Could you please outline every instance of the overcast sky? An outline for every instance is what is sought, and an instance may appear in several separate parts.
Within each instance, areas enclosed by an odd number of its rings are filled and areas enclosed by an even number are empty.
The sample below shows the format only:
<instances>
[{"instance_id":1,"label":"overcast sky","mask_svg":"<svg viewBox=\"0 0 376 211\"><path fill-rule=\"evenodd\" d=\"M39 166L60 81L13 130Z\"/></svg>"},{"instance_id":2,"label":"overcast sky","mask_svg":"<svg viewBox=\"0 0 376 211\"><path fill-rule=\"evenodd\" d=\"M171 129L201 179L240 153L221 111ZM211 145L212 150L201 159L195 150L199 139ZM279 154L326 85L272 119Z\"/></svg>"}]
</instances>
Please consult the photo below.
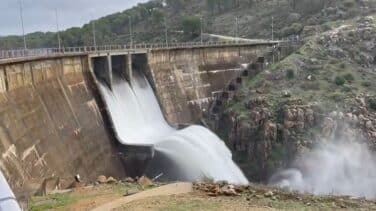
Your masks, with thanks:
<instances>
[{"instance_id":1,"label":"overcast sky","mask_svg":"<svg viewBox=\"0 0 376 211\"><path fill-rule=\"evenodd\" d=\"M145 2L148 0L23 0L23 13L25 29L26 33L37 31L56 31L55 8L58 8L58 13L60 29L64 29L75 26L81 26L86 23L91 19L98 18L116 12L122 11L135 5L140 2ZM21 22L20 19L19 0L0 0L0 35L22 34Z\"/></svg>"}]
</instances>

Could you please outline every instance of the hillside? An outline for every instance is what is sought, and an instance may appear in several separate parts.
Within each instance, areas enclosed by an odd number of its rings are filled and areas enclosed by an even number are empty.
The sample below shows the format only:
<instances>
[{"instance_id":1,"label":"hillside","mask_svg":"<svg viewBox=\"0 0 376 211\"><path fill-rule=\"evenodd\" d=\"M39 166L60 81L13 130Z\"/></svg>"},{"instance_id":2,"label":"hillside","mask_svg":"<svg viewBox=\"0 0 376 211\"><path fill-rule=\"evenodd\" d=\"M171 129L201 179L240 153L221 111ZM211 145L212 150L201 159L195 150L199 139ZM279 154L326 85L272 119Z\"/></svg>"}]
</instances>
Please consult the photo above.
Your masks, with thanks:
<instances>
[{"instance_id":1,"label":"hillside","mask_svg":"<svg viewBox=\"0 0 376 211\"><path fill-rule=\"evenodd\" d=\"M374 35L376 31L375 15L324 23L328 30L305 38L306 42L296 51L279 62L269 66L262 72L245 80L235 93L234 97L226 102L223 117L217 122L220 126L218 131L232 149L236 159L251 180L268 182L265 178L270 178L275 172L282 168L291 167L301 168L305 171L310 171L296 161L318 146L334 143L339 147L343 143L359 143L366 144L372 150L376 149L376 108L375 104L376 88L374 81L376 80L376 41ZM354 162L358 162L355 154L350 159ZM340 171L342 167L334 166ZM320 173L326 175L326 171Z\"/></svg>"},{"instance_id":2,"label":"hillside","mask_svg":"<svg viewBox=\"0 0 376 211\"><path fill-rule=\"evenodd\" d=\"M168 26L169 42L177 42L198 40L200 28L200 17L203 21L203 31L209 33L234 36L236 32L236 18L238 18L238 33L240 37L253 38L272 38L272 21L274 26L275 37L280 38L295 34L309 35L315 32L326 30L325 22L339 20L350 19L360 13L366 14L373 11L374 7L369 6L373 1L363 1L347 0L343 1L305 0L300 1L284 0L268 0L264 1L252 0L208 0L204 1L198 0L154 0L114 14L93 21L80 27L71 28L61 33L62 42L64 46L93 45L92 27L95 22L97 45L126 43L130 42L129 29L129 17L132 24L134 42L165 42L165 26ZM46 33L37 32L26 35L29 48L52 47L57 47L56 34L51 32ZM0 49L22 48L22 37L18 36L0 37Z\"/></svg>"}]
</instances>

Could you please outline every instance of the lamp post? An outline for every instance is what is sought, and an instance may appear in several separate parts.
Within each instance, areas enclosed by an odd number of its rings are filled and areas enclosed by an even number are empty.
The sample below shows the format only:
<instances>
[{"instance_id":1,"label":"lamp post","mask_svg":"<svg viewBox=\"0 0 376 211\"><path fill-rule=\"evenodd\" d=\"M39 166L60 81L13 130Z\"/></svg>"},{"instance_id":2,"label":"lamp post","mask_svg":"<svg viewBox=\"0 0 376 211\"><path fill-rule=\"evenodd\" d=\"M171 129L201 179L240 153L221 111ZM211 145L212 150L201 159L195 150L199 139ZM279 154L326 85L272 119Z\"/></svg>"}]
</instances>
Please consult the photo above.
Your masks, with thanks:
<instances>
[{"instance_id":1,"label":"lamp post","mask_svg":"<svg viewBox=\"0 0 376 211\"><path fill-rule=\"evenodd\" d=\"M272 16L272 41L274 41L274 16Z\"/></svg>"},{"instance_id":2,"label":"lamp post","mask_svg":"<svg viewBox=\"0 0 376 211\"><path fill-rule=\"evenodd\" d=\"M133 43L133 38L132 25L131 16L129 16L129 26L130 40L130 46L132 49Z\"/></svg>"},{"instance_id":3,"label":"lamp post","mask_svg":"<svg viewBox=\"0 0 376 211\"><path fill-rule=\"evenodd\" d=\"M22 0L19 0L19 6L20 14L21 24L23 36L24 50L27 50L27 45L25 33L24 26L23 13L23 9Z\"/></svg>"},{"instance_id":4,"label":"lamp post","mask_svg":"<svg viewBox=\"0 0 376 211\"><path fill-rule=\"evenodd\" d=\"M166 47L168 47L168 33L167 20L165 16L164 20L165 24L165 37Z\"/></svg>"},{"instance_id":5,"label":"lamp post","mask_svg":"<svg viewBox=\"0 0 376 211\"><path fill-rule=\"evenodd\" d=\"M55 7L55 11L56 25L57 35L58 43L58 47L60 53L61 51L61 43L60 32L59 27L58 16L58 12L56 8Z\"/></svg>"},{"instance_id":6,"label":"lamp post","mask_svg":"<svg viewBox=\"0 0 376 211\"><path fill-rule=\"evenodd\" d=\"M203 19L204 18L200 17L200 39L202 45L203 43Z\"/></svg>"},{"instance_id":7,"label":"lamp post","mask_svg":"<svg viewBox=\"0 0 376 211\"><path fill-rule=\"evenodd\" d=\"M235 39L237 43L238 41L239 34L238 21L238 17L236 17L235 24Z\"/></svg>"}]
</instances>

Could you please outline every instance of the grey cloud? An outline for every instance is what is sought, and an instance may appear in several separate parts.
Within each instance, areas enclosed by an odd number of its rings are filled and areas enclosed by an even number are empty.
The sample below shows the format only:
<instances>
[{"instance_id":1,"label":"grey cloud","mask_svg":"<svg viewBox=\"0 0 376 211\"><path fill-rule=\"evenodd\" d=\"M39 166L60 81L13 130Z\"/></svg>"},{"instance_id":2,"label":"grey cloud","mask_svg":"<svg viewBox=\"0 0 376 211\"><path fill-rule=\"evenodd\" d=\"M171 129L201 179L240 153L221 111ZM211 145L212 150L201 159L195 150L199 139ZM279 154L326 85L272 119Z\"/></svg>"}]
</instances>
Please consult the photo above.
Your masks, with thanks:
<instances>
[{"instance_id":1,"label":"grey cloud","mask_svg":"<svg viewBox=\"0 0 376 211\"><path fill-rule=\"evenodd\" d=\"M64 29L75 26L81 26L89 21L90 19L97 18L113 13L122 11L135 5L140 2L145 2L148 0L23 0L23 4L24 12L23 12L25 28L26 33L37 31L56 31L55 8L57 8L58 12L60 29ZM0 35L18 34L22 34L19 10L19 0L0 0Z\"/></svg>"}]
</instances>

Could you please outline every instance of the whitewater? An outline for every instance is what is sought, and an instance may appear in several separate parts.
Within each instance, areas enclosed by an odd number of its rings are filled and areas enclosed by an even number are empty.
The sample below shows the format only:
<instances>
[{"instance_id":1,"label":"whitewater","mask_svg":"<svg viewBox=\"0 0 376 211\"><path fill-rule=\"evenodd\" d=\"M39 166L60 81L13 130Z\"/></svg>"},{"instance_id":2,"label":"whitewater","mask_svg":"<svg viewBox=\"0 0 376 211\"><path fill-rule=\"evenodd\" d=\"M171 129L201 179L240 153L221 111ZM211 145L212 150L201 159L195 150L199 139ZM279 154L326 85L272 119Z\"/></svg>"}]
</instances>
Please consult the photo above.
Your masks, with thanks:
<instances>
[{"instance_id":1,"label":"whitewater","mask_svg":"<svg viewBox=\"0 0 376 211\"><path fill-rule=\"evenodd\" d=\"M174 170L179 175L183 175L179 180L196 181L208 178L217 181L227 181L234 184L248 184L247 180L237 165L233 162L231 152L226 146L222 140L209 130L201 126L191 126L184 129L178 130L172 127L165 121L164 117L152 88L146 78L142 75L134 74L131 84L121 77L114 77L111 91L106 85L100 84L100 89L106 103L120 142L125 145L142 146L152 146L157 152L162 154L174 163Z\"/></svg>"}]
</instances>

